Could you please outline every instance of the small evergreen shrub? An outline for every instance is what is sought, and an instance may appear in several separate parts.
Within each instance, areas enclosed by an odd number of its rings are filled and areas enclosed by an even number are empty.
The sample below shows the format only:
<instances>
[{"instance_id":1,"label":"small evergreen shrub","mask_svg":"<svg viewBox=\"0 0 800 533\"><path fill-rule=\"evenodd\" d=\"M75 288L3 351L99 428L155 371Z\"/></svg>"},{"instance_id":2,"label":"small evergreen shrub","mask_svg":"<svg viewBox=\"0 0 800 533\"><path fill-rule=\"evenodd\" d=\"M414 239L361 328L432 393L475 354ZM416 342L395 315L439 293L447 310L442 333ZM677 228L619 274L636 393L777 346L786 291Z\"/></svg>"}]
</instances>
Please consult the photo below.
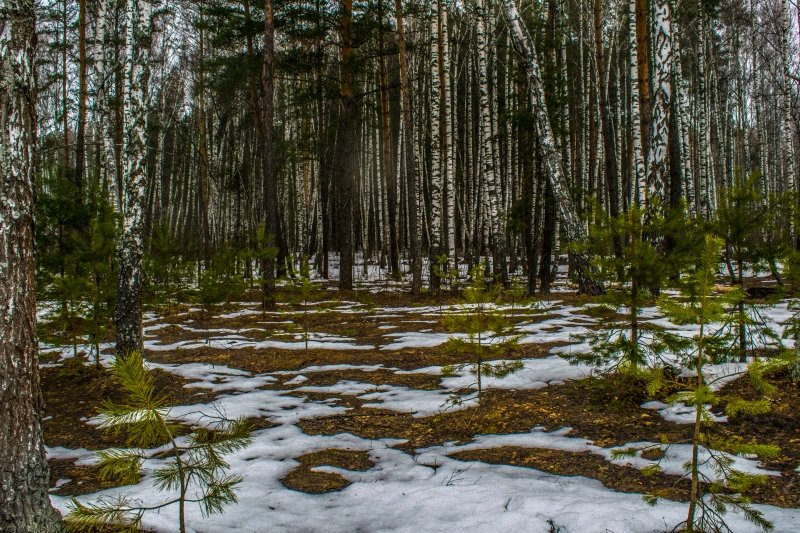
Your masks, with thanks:
<instances>
[{"instance_id":1,"label":"small evergreen shrub","mask_svg":"<svg viewBox=\"0 0 800 533\"><path fill-rule=\"evenodd\" d=\"M164 445L165 457L162 465L153 471L153 489L172 493L164 502L149 506L126 497L102 498L97 503L82 503L73 498L65 521L68 529L74 532L106 531L108 527L133 532L137 531L143 515L173 505L179 506L179 528L182 533L186 532L186 507L190 504L198 504L204 516L222 512L225 506L237 501L235 490L243 478L226 473L229 467L223 457L245 447L250 443L251 425L245 420L231 420L221 417L209 418L204 426L194 428L187 436L179 437L182 420L171 418L166 397L156 392L153 379L145 367L140 354L134 353L125 358L118 358L113 365L113 374L126 396L119 402L105 401L99 413L106 418L101 427L106 431L124 437L130 447L100 451L99 476L104 480L112 480L124 484L139 483L145 461L149 456L147 448Z\"/></svg>"}]
</instances>

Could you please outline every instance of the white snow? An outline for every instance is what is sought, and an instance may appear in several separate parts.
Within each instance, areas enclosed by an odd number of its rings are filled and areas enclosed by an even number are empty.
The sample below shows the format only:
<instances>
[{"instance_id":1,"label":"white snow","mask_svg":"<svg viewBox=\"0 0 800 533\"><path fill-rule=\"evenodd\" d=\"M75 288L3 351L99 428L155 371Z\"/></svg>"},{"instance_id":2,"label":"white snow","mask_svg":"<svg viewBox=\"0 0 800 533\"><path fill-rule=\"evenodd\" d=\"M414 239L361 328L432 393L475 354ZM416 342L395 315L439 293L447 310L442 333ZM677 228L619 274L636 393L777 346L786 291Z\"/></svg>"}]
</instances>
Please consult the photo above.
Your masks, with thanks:
<instances>
[{"instance_id":1,"label":"white snow","mask_svg":"<svg viewBox=\"0 0 800 533\"><path fill-rule=\"evenodd\" d=\"M524 531L549 532L549 519L565 533L640 533L670 529L685 518L686 503L666 500L650 508L638 494L618 493L589 478L553 475L530 468L459 461L449 456L458 451L514 446L592 453L610 462L641 468L657 463L667 474L682 475L691 449L685 444L668 446L647 442L635 442L608 449L571 435L570 427L548 432L540 428L514 435L477 435L473 442L457 446L449 443L410 454L392 447L403 441L390 439L368 440L349 434L314 436L303 433L296 425L301 420L348 412L336 396L353 396L368 403L364 405L421 417L475 405L476 382L471 364L456 369L455 374L444 376L440 365L403 370L390 366L394 354L388 354L384 365L317 365L259 375L227 366L200 363L147 365L188 379L187 387L204 389L215 395L214 402L172 406L168 415L200 425L215 416L264 418L276 426L254 432L252 445L228 457L232 474L245 478L238 490L239 504L227 508L223 514L203 518L197 505L188 505L188 531L196 533L230 532L326 532L351 531L376 532ZM583 309L552 300L539 306L543 316L526 318L517 328L523 342L560 343L547 357L521 360L523 369L504 378L482 377L484 389L535 389L589 376L592 366L570 364L562 355L588 350L590 345L575 336L587 333L598 321ZM375 466L361 473L321 465L317 470L337 473L353 483L341 491L316 496L287 489L279 480L295 466L300 455L330 448L367 451ZM465 311L463 306L427 306L366 309L361 303L334 301L335 313L368 313L385 332L381 351L439 346L451 338L465 335L430 332L392 332L397 323L380 324L382 317L411 322ZM183 328L199 338L163 345L156 336L164 325L148 313L146 348L157 352L211 346L228 349L305 349L303 335L285 341L286 332L269 332L263 341L242 336L247 330ZM431 390L345 380L326 386L305 385L310 374L345 370L442 376L439 388ZM171 496L152 489L152 471L165 461L149 449L142 483L78 497L84 503L120 493L152 506ZM309 337L309 347L339 350L376 349L353 338L314 331ZM776 526L776 531L796 531L800 510L756 505ZM164 533L177 531L177 507L145 514L142 527ZM650 402L641 407L658 411L662 417L680 423L694 422L693 407ZM718 388L736 378L746 364L708 365L706 377ZM48 457L90 464L96 460L96 451L47 448ZM662 317L654 307L642 311L641 319L690 337L697 332L694 326L677 327ZM779 335L791 313L785 303L761 309ZM748 472L779 475L763 469L756 460L734 457L736 467ZM727 514L728 524L737 532L755 531L739 513ZM642 449L659 446L666 452L658 462L641 457ZM42 345L42 350L69 358L73 347ZM248 307L218 316L225 319L262 313ZM70 499L51 495L55 507L64 512ZM637 449L633 457L613 458L615 449ZM331 302L311 307L308 312L330 312ZM463 389L474 391L468 395L454 396ZM331 396L321 400L312 392ZM112 359L104 354L104 365Z\"/></svg>"},{"instance_id":2,"label":"white snow","mask_svg":"<svg viewBox=\"0 0 800 533\"><path fill-rule=\"evenodd\" d=\"M548 532L548 519L570 533L644 533L659 528L670 528L685 518L686 503L664 500L654 507L647 506L640 495L616 492L605 487L598 481L578 476L563 477L528 468L458 461L446 456L457 448L423 450L414 457L391 447L401 441L388 439L368 440L345 434L330 436L308 436L290 424L257 431L250 447L228 457L232 473L242 475L245 479L237 491L239 503L226 509L223 514L203 517L195 504L187 507L187 530L194 533L275 531L280 532L336 532L343 531L383 532L518 531ZM285 489L279 480L298 464L294 459L302 454L330 448L367 451L375 466L363 473L334 469L353 484L339 492L312 495ZM150 476L146 476L142 483L77 498L84 502L120 493L152 506L172 495L157 492L152 489ZM161 532L177 531L177 508L172 506L144 516L143 527ZM800 511L757 505L767 518L774 521L777 531L791 532L800 517ZM739 532L754 531L740 514L733 512L726 517L733 530ZM564 435L536 436L531 437L572 446ZM63 512L69 501L67 497L51 496L54 505ZM160 460L148 459L144 465L149 471L162 464ZM591 445L576 443L575 448Z\"/></svg>"}]
</instances>

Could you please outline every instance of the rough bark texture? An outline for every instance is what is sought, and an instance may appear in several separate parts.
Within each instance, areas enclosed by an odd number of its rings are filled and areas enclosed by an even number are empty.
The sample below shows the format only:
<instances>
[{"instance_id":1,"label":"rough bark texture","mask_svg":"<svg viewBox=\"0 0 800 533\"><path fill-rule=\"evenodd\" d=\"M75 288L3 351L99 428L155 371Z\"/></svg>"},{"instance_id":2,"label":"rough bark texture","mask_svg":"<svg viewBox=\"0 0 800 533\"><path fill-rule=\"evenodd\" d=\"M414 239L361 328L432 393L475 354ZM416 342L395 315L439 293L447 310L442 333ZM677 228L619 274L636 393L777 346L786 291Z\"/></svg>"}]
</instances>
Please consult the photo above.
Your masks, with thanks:
<instances>
[{"instance_id":1,"label":"rough bark texture","mask_svg":"<svg viewBox=\"0 0 800 533\"><path fill-rule=\"evenodd\" d=\"M515 49L523 57L525 73L529 83L530 102L544 162L561 224L568 241L585 244L588 238L587 230L578 216L569 192L560 157L556 149L553 133L548 117L534 43L523 23L514 0L503 0L505 17L508 25ZM602 284L593 279L589 259L585 254L575 253L574 258L575 272L581 292L595 294L603 291Z\"/></svg>"},{"instance_id":2,"label":"rough bark texture","mask_svg":"<svg viewBox=\"0 0 800 533\"><path fill-rule=\"evenodd\" d=\"M382 169L385 181L388 243L389 253L389 269L393 278L399 280L401 276L399 261L399 249L397 223L397 182L391 128L391 120L388 72L384 50L385 46L385 36L382 31L379 42L379 68L381 115L381 153Z\"/></svg>"},{"instance_id":3,"label":"rough bark texture","mask_svg":"<svg viewBox=\"0 0 800 533\"><path fill-rule=\"evenodd\" d=\"M262 147L263 194L265 222L266 245L273 248L277 246L278 241L279 223L277 182L274 175L273 164L274 101L274 8L272 0L265 0L264 7L265 20L264 25L263 65L261 82L262 92L262 133L261 137ZM263 292L263 303L265 308L272 310L275 306L275 255L269 254L264 260L262 266Z\"/></svg>"},{"instance_id":4,"label":"rough bark texture","mask_svg":"<svg viewBox=\"0 0 800 533\"><path fill-rule=\"evenodd\" d=\"M358 168L358 147L356 127L356 113L353 84L355 63L352 31L353 17L352 0L343 0L340 24L341 50L341 74L339 138L337 142L337 223L336 231L339 237L340 267L339 290L353 290L354 251L353 234L353 186Z\"/></svg>"},{"instance_id":5,"label":"rough bark texture","mask_svg":"<svg viewBox=\"0 0 800 533\"><path fill-rule=\"evenodd\" d=\"M660 203L660 209L664 209L665 197L665 188L668 165L669 110L671 101L672 53L671 16L669 0L656 0L654 8L655 92L655 104L653 109L652 136L648 162L650 166L648 178L649 199L653 201L648 208L648 213L652 214L652 206Z\"/></svg>"},{"instance_id":6,"label":"rough bark texture","mask_svg":"<svg viewBox=\"0 0 800 533\"><path fill-rule=\"evenodd\" d=\"M440 271L439 258L442 253L442 245L447 242L442 234L444 226L442 218L444 181L447 170L447 118L446 89L444 43L445 35L442 28L446 23L446 14L442 0L437 0L436 13L432 15L431 33L435 43L431 43L431 144L432 174L430 187L431 199L431 221L429 251L430 267L430 290L434 293L440 289Z\"/></svg>"},{"instance_id":7,"label":"rough bark texture","mask_svg":"<svg viewBox=\"0 0 800 533\"><path fill-rule=\"evenodd\" d=\"M50 504L48 495L49 475L42 438L41 413L42 403L38 370L38 345L36 335L36 310L33 248L34 238L34 147L36 143L36 120L34 62L35 44L35 13L33 0L1 0L0 5L0 418L2 424L0 442L0 531L7 533L48 533L60 530L60 517Z\"/></svg>"},{"instance_id":8,"label":"rough bark texture","mask_svg":"<svg viewBox=\"0 0 800 533\"><path fill-rule=\"evenodd\" d=\"M404 19L401 0L395 0L401 82L401 87L405 164L408 199L408 212L410 240L412 281L411 292L415 296L421 294L422 278L422 263L421 240L419 233L419 180L417 174L417 165L414 150L413 125L411 109L410 78L404 28Z\"/></svg>"},{"instance_id":9,"label":"rough bark texture","mask_svg":"<svg viewBox=\"0 0 800 533\"><path fill-rule=\"evenodd\" d=\"M146 100L151 31L151 4L141 0L134 0L129 3L127 17L125 81L124 94L124 151L123 156L124 164L122 194L122 229L118 243L118 285L116 314L117 354L123 356L142 349L142 319L141 296L143 280L142 268L144 212L145 205L147 152L146 141Z\"/></svg>"},{"instance_id":10,"label":"rough bark texture","mask_svg":"<svg viewBox=\"0 0 800 533\"><path fill-rule=\"evenodd\" d=\"M630 109L631 113L631 135L633 154L633 180L635 184L635 199L638 206L642 208L646 194L646 183L645 178L646 174L642 140L640 100L636 93L638 89L639 81L638 71L639 67L636 33L636 0L629 0L629 24L628 28L629 48L629 67L631 87Z\"/></svg>"},{"instance_id":11,"label":"rough bark texture","mask_svg":"<svg viewBox=\"0 0 800 533\"><path fill-rule=\"evenodd\" d=\"M86 134L86 127L88 92L87 74L88 68L86 35L87 21L87 0L79 0L79 99L78 122L76 136L75 180L77 187L75 194L75 203L78 208L83 204L83 186L85 170Z\"/></svg>"},{"instance_id":12,"label":"rough bark texture","mask_svg":"<svg viewBox=\"0 0 800 533\"><path fill-rule=\"evenodd\" d=\"M638 93L640 108L640 123L642 139L642 151L647 165L646 157L648 156L651 136L652 112L651 73L651 63L650 58L651 54L649 22L649 0L635 0L635 26L637 49L637 69Z\"/></svg>"}]
</instances>

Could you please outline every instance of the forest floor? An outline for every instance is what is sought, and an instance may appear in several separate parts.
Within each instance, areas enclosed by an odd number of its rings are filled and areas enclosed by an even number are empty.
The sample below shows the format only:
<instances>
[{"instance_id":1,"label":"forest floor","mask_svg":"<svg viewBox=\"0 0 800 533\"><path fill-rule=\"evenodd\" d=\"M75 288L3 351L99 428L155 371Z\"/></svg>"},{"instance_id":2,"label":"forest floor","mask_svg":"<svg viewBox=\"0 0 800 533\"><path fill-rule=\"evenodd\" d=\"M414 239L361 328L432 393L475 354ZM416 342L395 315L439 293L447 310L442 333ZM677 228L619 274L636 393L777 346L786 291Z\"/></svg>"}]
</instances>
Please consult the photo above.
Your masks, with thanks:
<instances>
[{"instance_id":1,"label":"forest floor","mask_svg":"<svg viewBox=\"0 0 800 533\"><path fill-rule=\"evenodd\" d=\"M220 515L202 517L199 508L188 507L188 529L196 532L241 531L335 532L342 531L558 531L562 533L669 531L685 517L689 488L682 465L689 459L693 407L667 403L668 392L649 399L642 382L601 376L592 366L572 363L564 357L590 349L583 335L614 321L614 313L570 293L556 293L543 300L507 300L498 306L519 337L518 344L492 358L520 362L521 369L505 377L483 376L479 398L471 350L448 341L465 333L451 330L454 316L471 312L463 303L448 296L413 301L403 293L370 291L351 292L321 291L308 303L279 304L277 311L264 313L256 302L238 302L208 311L180 303L145 314L145 357L159 388L171 399L171 415L191 420L200 412L219 411L231 418L246 417L254 423L253 444L227 458L233 473L245 477L238 491L239 501ZM163 461L156 456L145 462L145 475L139 484L120 487L98 480L97 451L126 444L98 429L97 409L104 398L118 398L121 393L106 369L113 358L111 344L104 344L98 369L81 355L89 346L61 346L44 333L41 358L45 407L44 430L51 470L53 504L63 512L73 496L86 503L119 494L153 505L166 497L153 489L149 473ZM800 511L800 386L779 374L770 414L719 419L712 429L719 436L779 445L780 455L767 459L734 457L737 469L766 475L767 481L747 494L779 532L796 532ZM709 367L723 394L754 395L748 379L737 379L746 365L729 363ZM155 531L177 531L177 508L144 515L143 529ZM769 324L780 333L791 314L786 301L757 306ZM650 306L642 314L643 322L692 336L692 328L674 326ZM733 511L727 518L733 532L758 530ZM656 506L647 506L641 495L655 492L663 498ZM658 463L662 473L646 476L642 469ZM614 450L638 449L634 455L621 458ZM277 301L297 301L296 295L282 292Z\"/></svg>"}]
</instances>

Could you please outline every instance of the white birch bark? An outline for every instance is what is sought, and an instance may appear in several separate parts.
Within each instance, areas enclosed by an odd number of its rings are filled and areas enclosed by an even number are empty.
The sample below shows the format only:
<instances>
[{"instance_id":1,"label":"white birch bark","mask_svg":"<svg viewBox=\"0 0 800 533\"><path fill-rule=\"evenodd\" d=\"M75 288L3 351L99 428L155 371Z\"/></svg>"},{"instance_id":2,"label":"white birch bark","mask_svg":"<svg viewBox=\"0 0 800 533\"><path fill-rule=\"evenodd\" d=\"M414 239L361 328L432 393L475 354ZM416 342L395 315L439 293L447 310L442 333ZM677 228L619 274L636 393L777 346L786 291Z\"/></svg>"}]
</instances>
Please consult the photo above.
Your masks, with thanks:
<instances>
[{"instance_id":1,"label":"white birch bark","mask_svg":"<svg viewBox=\"0 0 800 533\"><path fill-rule=\"evenodd\" d=\"M42 399L40 387L36 313L34 235L37 115L36 102L36 8L33 0L0 0L0 418L2 425L0 432L0 531L50 533L61 531L59 514L51 507L48 492L48 468L42 435Z\"/></svg>"},{"instance_id":2,"label":"white birch bark","mask_svg":"<svg viewBox=\"0 0 800 533\"><path fill-rule=\"evenodd\" d=\"M152 4L145 0L129 0L127 8L127 22L125 44L124 137L122 208L122 226L118 243L118 259L119 267L116 317L117 354L123 356L142 349L142 319L141 296L143 280L142 264L143 246L143 230L146 186L146 157L147 83L150 52Z\"/></svg>"},{"instance_id":3,"label":"white birch bark","mask_svg":"<svg viewBox=\"0 0 800 533\"><path fill-rule=\"evenodd\" d=\"M672 49L671 10L669 0L654 0L654 72L655 88L652 129L652 138L648 160L649 167L648 186L650 205L657 201L663 207L667 171L668 119L671 96Z\"/></svg>"},{"instance_id":4,"label":"white birch bark","mask_svg":"<svg viewBox=\"0 0 800 533\"><path fill-rule=\"evenodd\" d=\"M643 207L646 195L646 170L643 150L640 105L639 106L638 87L639 80L638 73L638 52L636 38L636 0L629 0L628 24L629 65L631 93L630 101L633 150L633 181L635 185L637 205Z\"/></svg>"},{"instance_id":5,"label":"white birch bark","mask_svg":"<svg viewBox=\"0 0 800 533\"><path fill-rule=\"evenodd\" d=\"M494 107L489 94L489 37L492 33L491 16L491 7L486 0L476 0L477 32L476 36L478 57L479 95L480 101L481 153L480 157L482 174L481 178L485 185L485 194L488 220L491 235L494 240L494 248L498 255L497 259L504 261L504 224L500 204L500 199L496 160L496 156L494 130L492 122Z\"/></svg>"},{"instance_id":6,"label":"white birch bark","mask_svg":"<svg viewBox=\"0 0 800 533\"><path fill-rule=\"evenodd\" d=\"M710 149L710 130L708 118L708 97L706 87L707 70L706 53L707 27L706 15L703 11L704 7L698 2L699 19L698 23L699 27L698 46L696 54L697 62L697 118L698 122L697 133L698 138L697 145L698 156L697 177L699 188L699 213L704 219L708 220L711 214L710 209L710 195L711 191L710 182L710 164L711 160Z\"/></svg>"},{"instance_id":7,"label":"white birch bark","mask_svg":"<svg viewBox=\"0 0 800 533\"><path fill-rule=\"evenodd\" d=\"M451 65L449 17L449 10L445 0L441 4L445 11L442 15L442 21L441 60L444 72L444 85L445 95L444 100L446 121L445 126L446 132L444 149L446 154L444 177L447 194L445 198L447 206L447 243L448 265L452 268L457 268L456 237L456 204L457 200L455 184L455 159L454 132L457 118L454 112L451 84L453 77L451 71Z\"/></svg>"},{"instance_id":8,"label":"white birch bark","mask_svg":"<svg viewBox=\"0 0 800 533\"><path fill-rule=\"evenodd\" d=\"M530 101L543 158L554 197L556 201L561 227L569 241L577 243L585 243L589 236L583 221L579 219L569 192L561 160L557 151L551 126L548 118L537 57L534 42L523 23L514 0L503 0L505 18L516 50L523 58L525 71L530 87ZM591 267L587 256L577 252L574 257L576 274L582 292L595 293L603 291L602 285L592 279Z\"/></svg>"},{"instance_id":9,"label":"white birch bark","mask_svg":"<svg viewBox=\"0 0 800 533\"><path fill-rule=\"evenodd\" d=\"M440 63L441 63L439 38L442 13L441 8L441 0L434 4L434 11L431 15L430 30L431 41L430 46L430 111L431 167L430 192L431 200L431 223L429 243L431 266L437 261L441 246L443 173L446 163L441 144L443 140L440 125L442 121L440 92L443 88L440 82Z\"/></svg>"},{"instance_id":10,"label":"white birch bark","mask_svg":"<svg viewBox=\"0 0 800 533\"><path fill-rule=\"evenodd\" d=\"M792 125L791 106L790 65L788 53L788 40L790 29L788 0L782 0L781 5L780 57L782 69L782 81L781 85L782 93L782 120L781 139L784 173L783 177L785 190L796 191L795 165L793 123ZM792 223L792 234L794 235L794 224Z\"/></svg>"}]
</instances>

